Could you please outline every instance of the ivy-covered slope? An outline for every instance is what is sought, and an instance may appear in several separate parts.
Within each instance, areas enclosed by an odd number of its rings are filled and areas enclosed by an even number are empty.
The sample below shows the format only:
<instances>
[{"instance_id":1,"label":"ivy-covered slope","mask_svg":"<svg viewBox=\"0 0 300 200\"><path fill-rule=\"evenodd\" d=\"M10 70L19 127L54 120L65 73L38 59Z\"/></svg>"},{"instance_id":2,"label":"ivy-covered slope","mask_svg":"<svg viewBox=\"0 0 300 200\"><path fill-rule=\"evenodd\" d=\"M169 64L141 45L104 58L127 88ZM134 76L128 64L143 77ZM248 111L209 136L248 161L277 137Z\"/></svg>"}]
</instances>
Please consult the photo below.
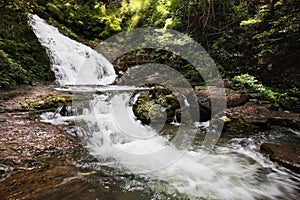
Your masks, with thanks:
<instances>
[{"instance_id":1,"label":"ivy-covered slope","mask_svg":"<svg viewBox=\"0 0 300 200\"><path fill-rule=\"evenodd\" d=\"M27 15L23 12L17 10L5 9L5 11L2 10L1 16L0 47L0 87L3 87L18 84L29 84L31 80L35 79L46 80L54 80L54 76L52 72L49 67L49 60L45 50L40 44L34 34L30 28L27 24Z\"/></svg>"}]
</instances>

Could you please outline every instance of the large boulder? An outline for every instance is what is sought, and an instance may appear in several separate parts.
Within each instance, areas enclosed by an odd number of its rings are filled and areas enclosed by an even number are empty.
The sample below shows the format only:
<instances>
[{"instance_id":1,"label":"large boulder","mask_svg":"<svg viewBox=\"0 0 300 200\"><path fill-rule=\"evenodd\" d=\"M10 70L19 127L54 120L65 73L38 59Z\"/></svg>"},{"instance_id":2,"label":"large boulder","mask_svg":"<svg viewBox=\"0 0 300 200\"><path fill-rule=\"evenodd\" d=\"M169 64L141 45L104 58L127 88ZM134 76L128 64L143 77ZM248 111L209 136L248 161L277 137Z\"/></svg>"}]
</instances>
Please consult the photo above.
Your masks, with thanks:
<instances>
[{"instance_id":1,"label":"large boulder","mask_svg":"<svg viewBox=\"0 0 300 200\"><path fill-rule=\"evenodd\" d=\"M140 95L140 96L133 106L133 111L135 115L142 123L147 124L158 122L165 122L169 123L173 122L176 117L180 120L180 111L179 113L180 106L178 101L176 97L172 92L172 91L168 89L161 86L157 86L150 88L152 89Z\"/></svg>"},{"instance_id":2,"label":"large boulder","mask_svg":"<svg viewBox=\"0 0 300 200\"><path fill-rule=\"evenodd\" d=\"M211 100L213 100L216 102L220 101L224 101L224 99L222 99L222 88L219 88L214 86L211 86L207 87L196 87L196 88L195 92L198 99L198 103L200 107L200 121L206 121L210 119L211 119L211 109L212 111L211 104ZM250 98L247 94L240 91L235 91L231 89L226 88L225 90L226 94L226 99L227 107L230 107L228 108L239 106L244 104Z\"/></svg>"}]
</instances>

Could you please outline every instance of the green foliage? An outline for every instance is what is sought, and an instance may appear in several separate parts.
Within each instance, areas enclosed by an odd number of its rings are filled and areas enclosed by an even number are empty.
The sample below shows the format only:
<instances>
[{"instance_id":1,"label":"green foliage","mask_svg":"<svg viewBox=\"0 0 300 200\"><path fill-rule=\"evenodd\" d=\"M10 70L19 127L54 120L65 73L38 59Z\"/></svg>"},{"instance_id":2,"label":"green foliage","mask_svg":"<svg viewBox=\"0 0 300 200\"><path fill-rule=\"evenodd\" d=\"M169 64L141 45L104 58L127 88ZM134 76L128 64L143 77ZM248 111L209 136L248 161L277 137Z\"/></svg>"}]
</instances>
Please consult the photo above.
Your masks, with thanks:
<instances>
[{"instance_id":1,"label":"green foliage","mask_svg":"<svg viewBox=\"0 0 300 200\"><path fill-rule=\"evenodd\" d=\"M216 60L223 66L228 70L228 74L231 72L240 73L242 69L239 67L243 66L248 65L247 58L249 54L245 54L241 48L239 47L243 41L241 36L233 35L235 34L227 33L229 34L225 34L214 41L209 50L209 52L213 57ZM245 47L247 44L244 43Z\"/></svg>"},{"instance_id":2,"label":"green foliage","mask_svg":"<svg viewBox=\"0 0 300 200\"><path fill-rule=\"evenodd\" d=\"M27 84L33 79L53 80L54 76L49 67L49 60L45 51L41 46L35 36L31 30L27 25L27 17L25 13L18 8L15 10L6 10L2 18L0 44L0 87L18 84Z\"/></svg>"},{"instance_id":3,"label":"green foliage","mask_svg":"<svg viewBox=\"0 0 300 200\"><path fill-rule=\"evenodd\" d=\"M57 0L45 1L37 0L32 2L32 10L48 21L51 24L59 28L62 33L72 38L87 44L90 44L96 42L100 39L104 39L122 30L122 16L121 10L113 5L108 5L100 1L87 1L65 0L61 1Z\"/></svg>"},{"instance_id":4,"label":"green foliage","mask_svg":"<svg viewBox=\"0 0 300 200\"><path fill-rule=\"evenodd\" d=\"M209 52L212 57L224 70L226 75L232 76L243 73L249 73L253 74L265 83L272 83L282 87L278 81L271 81L272 77L268 73L277 74L288 69L295 68L299 60L300 47L299 36L300 6L298 0L290 0L284 1L280 0L268 1L270 0L237 1L233 0L227 1L211 1L198 0L194 1L171 1L170 6L167 7L168 15L166 19L165 26L171 22L172 26L167 26L188 34L203 45ZM289 77L281 77L285 80L290 83L290 86L285 83L286 87L300 86L293 81L289 81ZM148 21L143 25L157 25L152 21ZM148 17L152 18L155 14L151 13ZM176 20L177 26L172 22ZM165 18L161 13L161 18ZM152 12L156 12L152 8Z\"/></svg>"},{"instance_id":5,"label":"green foliage","mask_svg":"<svg viewBox=\"0 0 300 200\"><path fill-rule=\"evenodd\" d=\"M165 28L173 28L177 27L181 24L179 18L175 16L176 9L181 5L180 1L172 0L130 0L128 1L123 1L121 12L123 16L126 16L124 20L129 29L140 27L149 26Z\"/></svg>"},{"instance_id":6,"label":"green foliage","mask_svg":"<svg viewBox=\"0 0 300 200\"><path fill-rule=\"evenodd\" d=\"M25 0L11 1L6 5L0 3L2 19L0 19L1 25L0 56L1 72L0 85L23 83L27 83L34 77L49 80L53 79L53 75L49 71L49 62L34 36L27 36L30 30L26 30L26 12L36 13L53 25L59 28L62 33L76 40L92 46L118 32L135 28L149 26L174 29L191 36L203 46L222 69L225 75L232 77L236 75L248 73L252 74L265 84L276 84L282 87L279 82L284 81L284 85L288 88L299 87L295 82L286 75L276 81L271 74L279 74L287 69L295 69L285 74L295 74L299 60L300 47L299 34L300 8L298 0L257 0L249 1L241 0L218 1L196 0L192 1L184 0L126 0L120 1L122 6L118 8L113 1L90 0L86 1L78 0L35 0L29 1ZM169 53L161 52L149 53L147 60L168 65L181 72L194 86L199 85L202 80L195 72L194 68L186 62L175 57ZM130 60L138 57L132 53ZM41 56L36 57L37 52L43 52Z\"/></svg>"},{"instance_id":7,"label":"green foliage","mask_svg":"<svg viewBox=\"0 0 300 200\"><path fill-rule=\"evenodd\" d=\"M281 91L275 90L265 86L262 84L258 83L257 79L255 77L248 74L242 74L244 75L235 76L233 79L234 82L236 87L240 89L246 89L259 94L261 98L262 98L271 102L274 103L278 104L284 108L289 110L300 111L300 98L293 95L299 94L299 89L297 88L293 88L289 90L285 91Z\"/></svg>"},{"instance_id":8,"label":"green foliage","mask_svg":"<svg viewBox=\"0 0 300 200\"><path fill-rule=\"evenodd\" d=\"M294 68L297 61L293 62L299 57L300 49L299 51L300 43L299 41L300 27L299 23L300 19L299 1L295 0L288 0L286 1L278 0L272 1L260 1L257 5L258 9L246 21L242 21L240 25L242 30L246 30L251 37L252 42L251 47L253 53L252 55L253 64L252 68L259 69L268 73L268 66L272 65L274 71L284 71L289 68ZM268 79L266 82L270 82Z\"/></svg>"},{"instance_id":9,"label":"green foliage","mask_svg":"<svg viewBox=\"0 0 300 200\"><path fill-rule=\"evenodd\" d=\"M262 21L259 19L255 19L249 18L251 19L241 21L240 24L240 26L252 26L256 25Z\"/></svg>"}]
</instances>

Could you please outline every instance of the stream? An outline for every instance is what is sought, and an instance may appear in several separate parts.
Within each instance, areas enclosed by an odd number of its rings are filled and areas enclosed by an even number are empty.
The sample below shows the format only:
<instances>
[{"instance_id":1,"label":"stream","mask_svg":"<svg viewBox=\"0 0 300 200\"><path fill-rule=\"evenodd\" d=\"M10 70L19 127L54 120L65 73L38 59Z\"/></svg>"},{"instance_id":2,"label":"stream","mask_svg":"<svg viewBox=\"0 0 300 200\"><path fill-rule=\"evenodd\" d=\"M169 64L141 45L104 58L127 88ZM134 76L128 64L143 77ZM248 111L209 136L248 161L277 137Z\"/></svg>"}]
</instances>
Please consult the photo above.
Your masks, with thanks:
<instances>
[{"instance_id":1,"label":"stream","mask_svg":"<svg viewBox=\"0 0 300 200\"><path fill-rule=\"evenodd\" d=\"M104 57L88 47L61 35L57 30L35 15L30 15L31 20L29 23L42 45L46 48L52 64L52 68L56 76L56 81L60 86L56 89L73 93L72 116L63 116L50 112L41 114L41 120L60 126L66 126L73 130L70 134L78 137L89 154L94 159L88 159L84 162L77 163L78 166L89 168L100 171L113 179L108 179L107 188L114 184L109 180L113 180L120 183L121 199L274 199L300 199L300 176L272 162L258 150L263 142L280 140L286 143L293 142L299 145L299 135L286 129L282 130L276 127L270 132L261 133L248 138L234 138L221 145L216 145L211 149L206 149L201 143L203 137L208 131L206 123L197 123L193 125L180 125L182 132L172 126L163 129L151 126L142 125L135 117L132 111L132 106L138 93L148 89L131 86L121 86L111 85L116 77L113 67ZM172 141L172 134L183 134L179 137L184 137L184 132L188 135L192 132L195 137L193 143L187 148L181 148ZM287 132L294 136L289 141L283 131ZM84 70L80 69L84 65L90 67ZM131 196L121 195L131 191ZM172 133L164 135L164 131ZM91 86L95 84L104 86Z\"/></svg>"}]
</instances>

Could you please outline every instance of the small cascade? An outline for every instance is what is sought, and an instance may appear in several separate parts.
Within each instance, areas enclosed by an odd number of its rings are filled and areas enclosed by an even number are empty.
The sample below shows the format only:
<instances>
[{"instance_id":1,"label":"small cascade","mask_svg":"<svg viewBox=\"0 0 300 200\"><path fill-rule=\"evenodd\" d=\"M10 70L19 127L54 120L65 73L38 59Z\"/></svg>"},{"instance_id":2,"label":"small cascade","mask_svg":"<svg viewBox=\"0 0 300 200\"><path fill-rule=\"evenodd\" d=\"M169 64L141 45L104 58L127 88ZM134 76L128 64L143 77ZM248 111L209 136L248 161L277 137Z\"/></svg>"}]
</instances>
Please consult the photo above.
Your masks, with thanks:
<instances>
[{"instance_id":1,"label":"small cascade","mask_svg":"<svg viewBox=\"0 0 300 200\"><path fill-rule=\"evenodd\" d=\"M173 118L173 121L170 123L171 125L180 126L180 123L178 119L177 120L177 116L180 111L176 110Z\"/></svg>"},{"instance_id":2,"label":"small cascade","mask_svg":"<svg viewBox=\"0 0 300 200\"><path fill-rule=\"evenodd\" d=\"M182 95L184 102L184 103L187 109L188 108L190 107L190 103L188 101L186 96L184 95Z\"/></svg>"}]
</instances>

